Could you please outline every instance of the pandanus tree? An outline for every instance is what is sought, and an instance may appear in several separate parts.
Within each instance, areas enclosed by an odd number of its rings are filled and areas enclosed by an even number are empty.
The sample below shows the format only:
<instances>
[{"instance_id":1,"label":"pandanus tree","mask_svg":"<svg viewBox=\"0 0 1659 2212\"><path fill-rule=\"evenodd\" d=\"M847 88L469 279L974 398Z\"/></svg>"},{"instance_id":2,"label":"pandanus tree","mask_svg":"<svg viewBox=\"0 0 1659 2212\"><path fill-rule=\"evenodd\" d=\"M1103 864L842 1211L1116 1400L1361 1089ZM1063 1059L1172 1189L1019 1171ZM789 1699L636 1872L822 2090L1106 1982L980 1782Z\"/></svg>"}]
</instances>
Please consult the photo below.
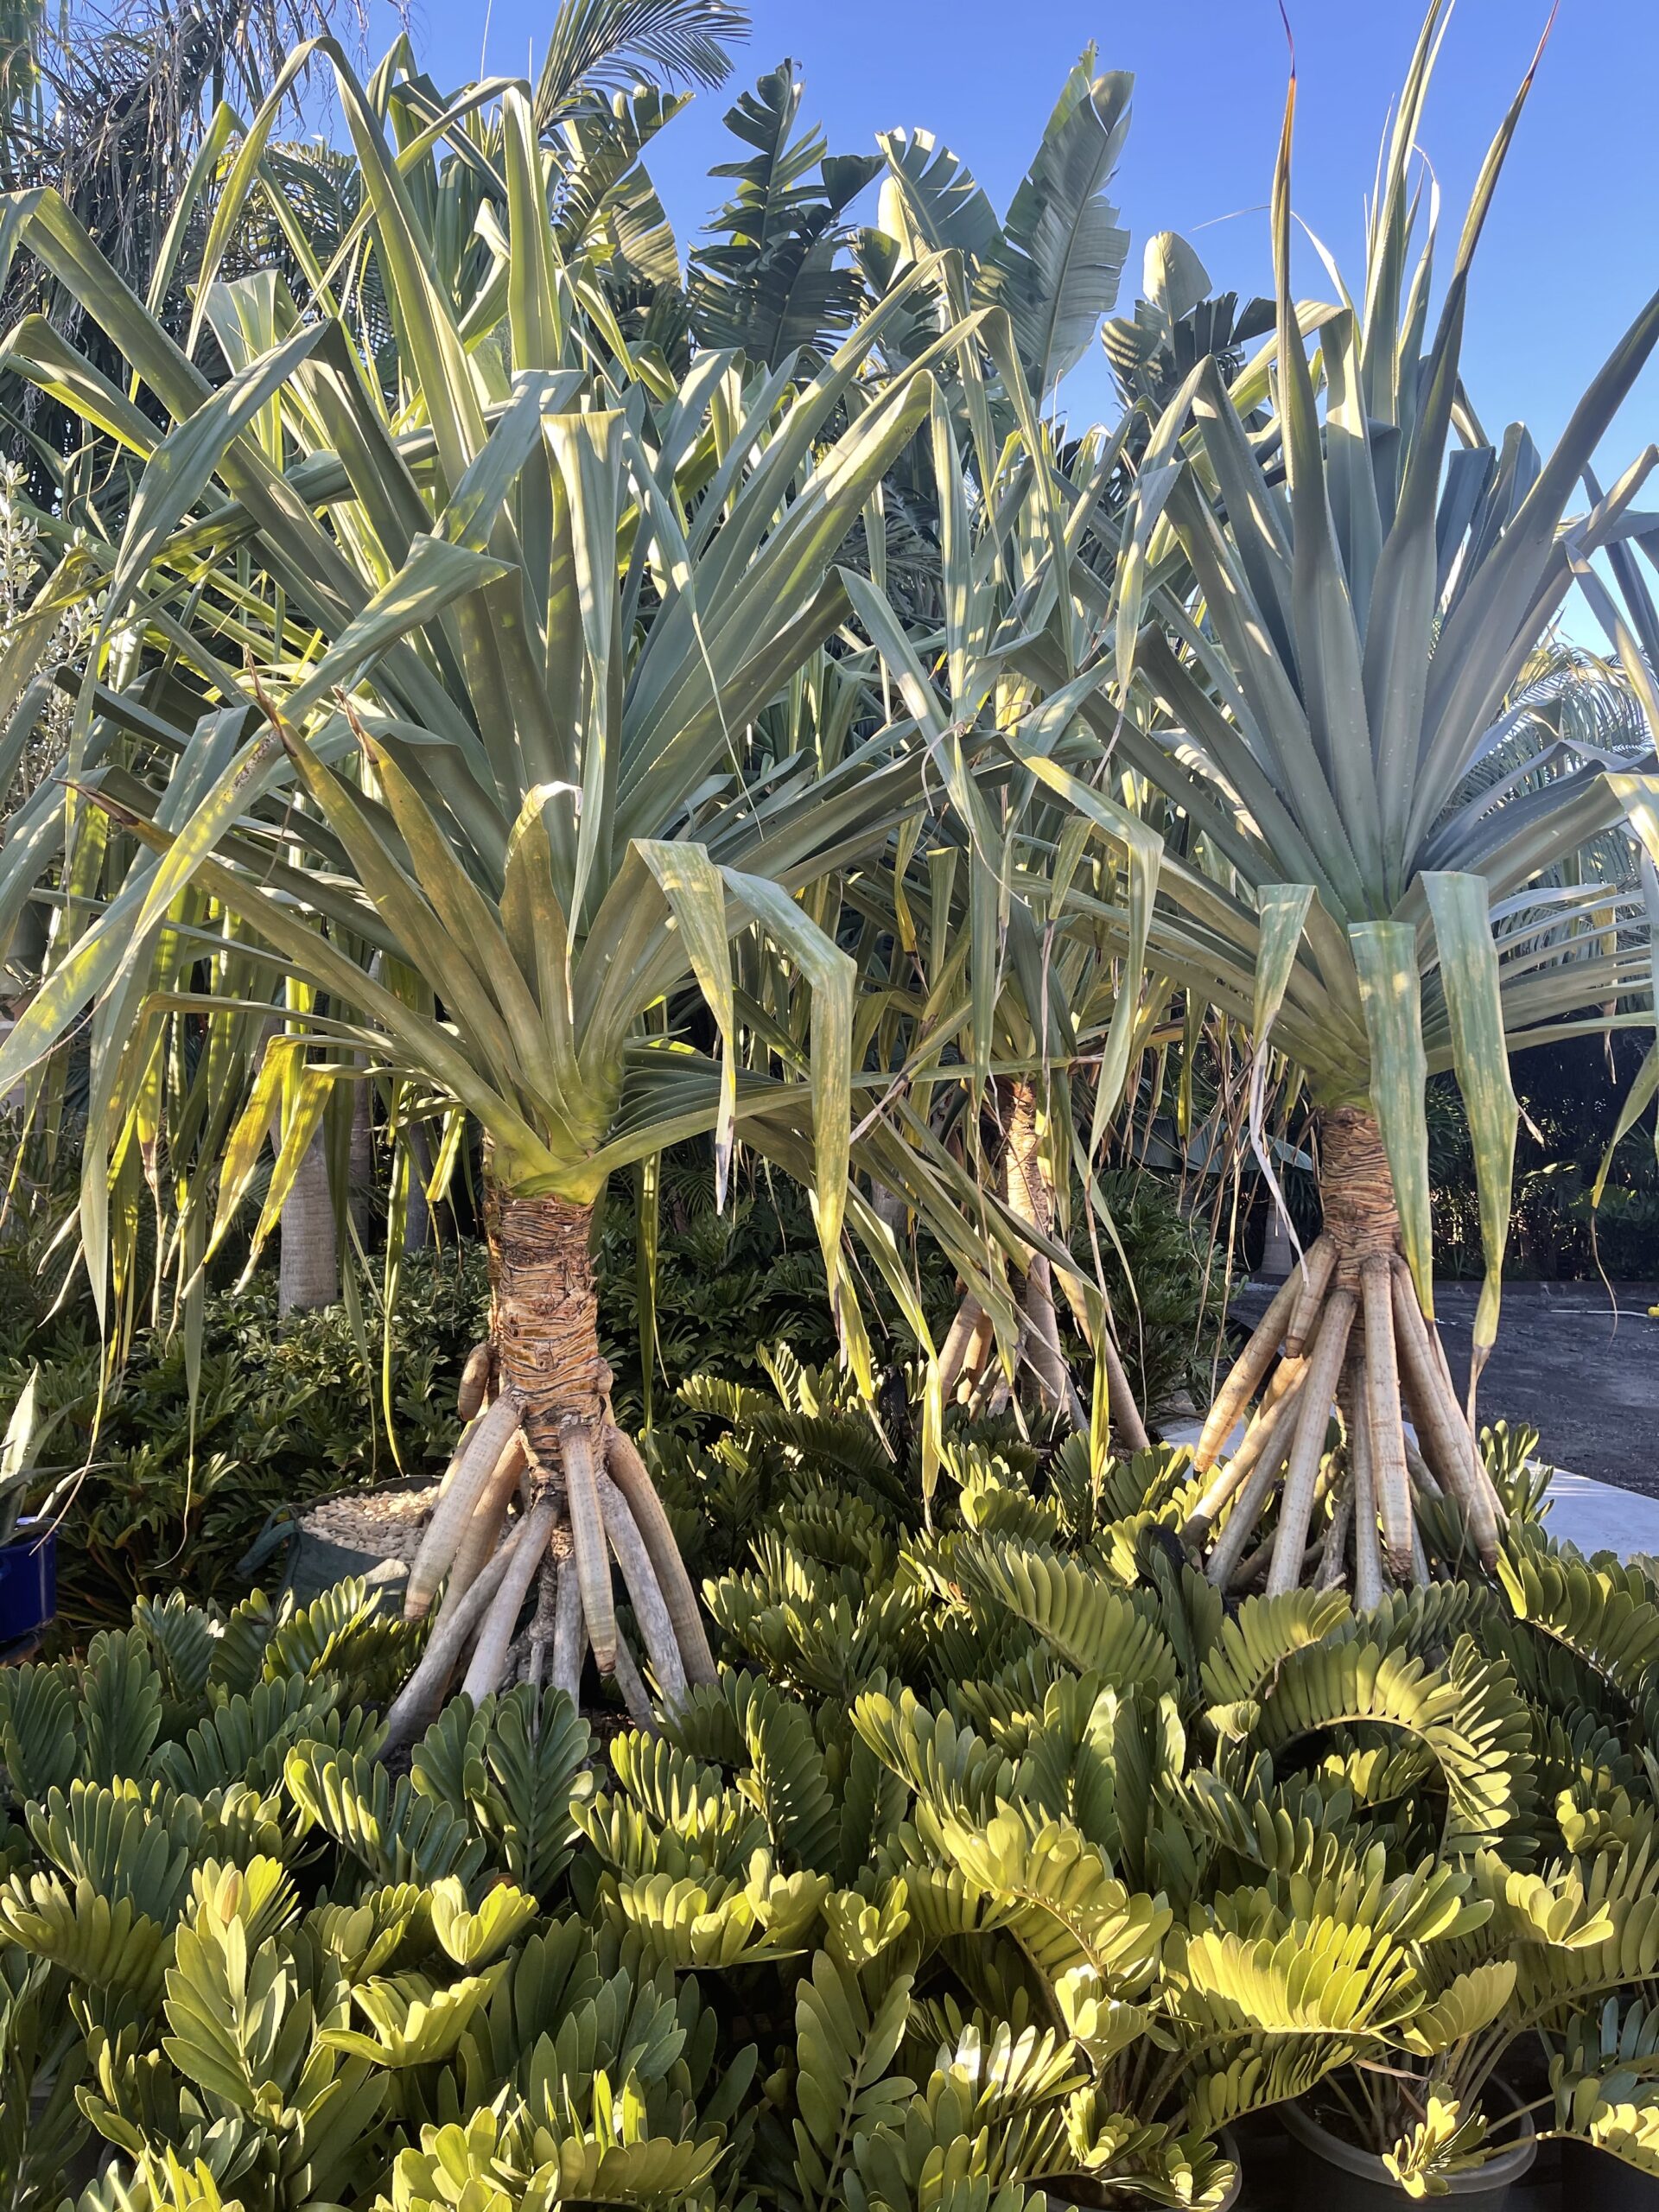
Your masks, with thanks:
<instances>
[{"instance_id":1,"label":"pandanus tree","mask_svg":"<svg viewBox=\"0 0 1659 2212\"><path fill-rule=\"evenodd\" d=\"M1503 1513L1451 1378L1435 1329L1424 1085L1428 1071L1455 1070L1475 1142L1487 1271L1475 1332L1475 1372L1495 1338L1517 1116L1509 1055L1614 1020L1649 1021L1648 956L1610 887L1562 880L1589 839L1628 823L1652 849L1659 835L1659 781L1587 758L1471 784L1470 769L1503 734L1504 700L1591 554L1622 535L1646 461L1568 520L1580 474L1659 335L1659 298L1642 308L1541 466L1524 467L1519 432L1494 450L1466 404L1458 375L1472 256L1531 76L1529 73L1484 163L1427 343L1433 226L1417 249L1411 162L1444 6L1428 15L1379 171L1363 296L1300 310L1290 292L1292 80L1271 212L1277 282L1276 405L1255 428L1211 357L1198 360L1166 410L1143 455L1116 576L1114 651L1077 722L1045 746L1048 773L1084 809L1101 751L1170 797L1187 821L1188 856L1166 855L1148 944L1152 965L1249 1028L1261 1069L1274 1047L1300 1070L1313 1110L1324 1226L1231 1371L1205 1427L1197 1459L1213 1478L1187 1529L1223 1588L1264 1570L1269 1591L1351 1576L1362 1603L1432 1568L1427 1547L1495 1557ZM1016 649L1022 664L1058 683L1061 656L1048 640ZM1326 1453L1332 1407L1342 1411L1346 1452Z\"/></svg>"},{"instance_id":2,"label":"pandanus tree","mask_svg":"<svg viewBox=\"0 0 1659 2212\"><path fill-rule=\"evenodd\" d=\"M941 1385L984 1403L1027 1390L1041 1413L1082 1420L1083 1399L1063 1357L1055 1299L1056 1274L1097 1360L1092 1426L1103 1452L1110 1426L1131 1446L1146 1441L1098 1282L1080 1270L1065 1240L1070 1185L1077 1162L1092 1208L1097 1192L1086 1166L1118 1101L1140 1003L1138 945L1105 944L1092 924L1074 930L1068 893L1085 855L1055 838L1052 803L1025 772L1008 777L996 732L1024 707L1031 685L1008 670L1006 645L1054 600L1053 553L1083 536L1120 469L1121 441L1092 433L1061 467L1043 408L1093 341L1116 302L1128 241L1106 195L1128 131L1131 77L1098 71L1092 45L1069 73L1024 179L1001 221L964 163L924 130L887 133L880 218L858 245L867 283L885 299L930 252L944 251L950 296L963 314L978 308L985 352L959 358L960 386L884 488L893 510L928 532L928 556L894 583L907 597L908 626L874 582L849 577L849 588L893 688L925 737L939 781L934 804L906 823L886 866L849 888L886 955L871 1003L895 1168L925 1160L963 1216L980 1224L989 1274L1012 1273L1014 1290L989 1304L968 1287L942 1351ZM1104 869L1112 895L1126 867L1138 893L1155 868L1156 835L1118 808L1084 833L1095 841L1085 874ZM1071 1082L1086 1067L1098 1074L1088 1149L1072 1130ZM929 339L923 320L897 317L883 339L889 359L911 358ZM1075 667L1082 616L1064 628L1065 665Z\"/></svg>"},{"instance_id":3,"label":"pandanus tree","mask_svg":"<svg viewBox=\"0 0 1659 2212\"><path fill-rule=\"evenodd\" d=\"M846 1219L854 965L793 894L884 842L916 799L923 747L906 726L874 728L824 765L773 746L768 710L849 618L836 551L932 402L928 361L885 380L868 369L883 322L940 287L929 259L805 382L711 352L679 384L602 352L554 254L530 89L507 86L487 156L500 280L462 315L423 210L444 204L336 49L329 48L364 184L367 231L399 340L395 410L323 295L307 321L267 278L211 284L200 306L236 372L216 390L111 271L50 191L12 202L5 230L96 316L170 425L166 433L86 364L26 325L11 348L19 369L76 391L144 461L140 492L101 575L101 622L83 685L68 803L113 824L132 857L125 877L60 953L0 1062L5 1082L38 1060L90 1005L94 1084L85 1163L88 1267L103 1275L102 1195L110 1161L140 1140L157 1014L224 1012L191 963L221 952L226 917L255 969L299 983L304 1018L267 1047L219 1158L217 1234L245 1187L289 1055L301 1055L306 1106L289 1116L278 1178L302 1157L329 1085L375 1074L400 1084L410 1114L467 1115L483 1132L493 1297L490 1344L469 1377L467 1431L410 1581L413 1610L447 1592L429 1647L395 1713L398 1732L419 1723L474 1637L468 1690L497 1687L520 1611L541 1577L531 1663L573 1686L585 1645L639 1695L615 1619L607 1541L618 1555L662 1695L712 1671L690 1586L639 1453L610 1419L589 1248L595 1206L613 1171L709 1128L722 1180L737 1134L810 1179L830 1291L855 1363L868 1359L840 1245ZM763 940L810 996L810 1050L771 1075L738 1069L732 939ZM726 1049L712 1055L660 1020L691 989ZM164 939L184 946L158 999L156 949ZM23 840L7 856L14 879L41 861ZM890 1237L875 1255L906 1296ZM496 1541L521 1486L528 1509Z\"/></svg>"},{"instance_id":4,"label":"pandanus tree","mask_svg":"<svg viewBox=\"0 0 1659 2212\"><path fill-rule=\"evenodd\" d=\"M905 825L885 871L868 871L850 893L887 942L873 1035L899 1154L932 1158L948 1187L935 1126L943 1113L971 1174L960 1204L1005 1246L1016 1282L1011 1318L967 1290L941 1351L942 1388L971 1403L999 1402L1023 1383L1040 1411L1077 1416L1080 1395L1060 1345L1057 1286L1096 1358L1092 1442L1141 1448L1147 1435L1116 1338L1132 1317L1107 1311L1099 1254L1117 1235L1103 1199L1098 1166L1172 991L1171 977L1148 959L1166 830L1180 828L1179 812L1144 777L1118 776L1110 790L1083 785L1048 754L1076 715L1097 714L1098 672L1084 664L1109 603L1133 454L1147 428L1137 412L1065 446L1030 404L1045 385L1014 319L986 318L998 380L968 388L957 416L935 404L925 490L938 546L935 592L903 627L866 583L850 583L893 684L927 737L939 772L936 809ZM1147 249L1148 293L1136 314L1151 362L1199 330L1243 340L1257 325L1218 302L1209 315L1171 279L1204 281L1191 250L1166 236ZM1263 352L1224 367L1245 413L1267 399L1271 363ZM1072 1187L1082 1192L1093 1266L1082 1268L1070 1246ZM1096 322L1115 291L1116 272L1095 292ZM1099 215L1097 201L1075 211L1084 232ZM1071 128L1065 98L1049 134ZM1031 175L1058 167L1047 145Z\"/></svg>"},{"instance_id":5,"label":"pandanus tree","mask_svg":"<svg viewBox=\"0 0 1659 2212\"><path fill-rule=\"evenodd\" d=\"M946 1138L963 1166L957 1204L982 1222L989 1255L1001 1246L1015 1279L1012 1337L974 1289L966 1290L940 1354L944 1393L995 1408L1019 1390L1039 1409L1137 1449L1147 1442L1095 1269L1081 1269L1067 1243L1071 1185L1078 1181L1092 1216L1102 1209L1093 1166L1116 1114L1144 1020L1142 937L1161 854L1157 834L1129 810L1104 800L1083 821L1026 768L1008 769L996 732L1027 710L1031 686L1009 675L1001 651L1050 543L1083 524L1115 460L1109 442L1091 441L1072 481L1031 467L1018 439L1010 440L978 497L963 461L962 428L941 399L934 403L930 445L940 535L941 614L935 668L866 580L848 582L893 685L926 738L940 778L936 808L906 824L885 870L867 870L849 894L880 927L886 968L870 979L874 1053L889 1077L885 1104L896 1138L938 1164ZM1097 1358L1092 1421L1061 1345L1056 1281ZM1129 921L1127 939L1101 931L1093 911L1104 903ZM1026 435L1042 452L1047 438L1027 410ZM1007 327L1002 358L1014 369L1014 329ZM1084 1127L1077 1127L1074 1089L1088 1097Z\"/></svg>"}]
</instances>

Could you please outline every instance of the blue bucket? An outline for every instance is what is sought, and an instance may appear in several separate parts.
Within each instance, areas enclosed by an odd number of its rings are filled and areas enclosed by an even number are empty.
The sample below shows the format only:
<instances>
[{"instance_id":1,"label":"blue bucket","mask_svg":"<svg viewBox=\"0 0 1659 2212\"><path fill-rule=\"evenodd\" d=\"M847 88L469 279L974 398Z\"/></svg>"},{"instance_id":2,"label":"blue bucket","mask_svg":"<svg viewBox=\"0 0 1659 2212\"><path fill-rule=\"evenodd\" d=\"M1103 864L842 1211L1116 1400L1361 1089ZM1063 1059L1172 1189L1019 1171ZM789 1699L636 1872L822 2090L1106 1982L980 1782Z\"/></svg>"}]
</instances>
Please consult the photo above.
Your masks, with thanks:
<instances>
[{"instance_id":1,"label":"blue bucket","mask_svg":"<svg viewBox=\"0 0 1659 2212\"><path fill-rule=\"evenodd\" d=\"M0 1545L0 1649L31 1637L54 1615L56 1608L56 1529L24 1521L13 1540Z\"/></svg>"}]
</instances>

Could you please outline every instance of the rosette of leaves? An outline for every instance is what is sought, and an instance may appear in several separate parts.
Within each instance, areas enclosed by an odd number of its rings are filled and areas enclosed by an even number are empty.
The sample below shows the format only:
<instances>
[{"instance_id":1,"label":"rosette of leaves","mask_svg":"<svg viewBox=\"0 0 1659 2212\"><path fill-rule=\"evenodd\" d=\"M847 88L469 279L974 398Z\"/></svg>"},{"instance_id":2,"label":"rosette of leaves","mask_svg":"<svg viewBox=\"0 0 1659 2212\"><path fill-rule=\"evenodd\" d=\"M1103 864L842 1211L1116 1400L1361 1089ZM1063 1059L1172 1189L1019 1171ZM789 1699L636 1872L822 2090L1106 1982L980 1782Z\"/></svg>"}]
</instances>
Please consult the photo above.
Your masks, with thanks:
<instances>
[{"instance_id":1,"label":"rosette of leaves","mask_svg":"<svg viewBox=\"0 0 1659 2212\"><path fill-rule=\"evenodd\" d=\"M1313 1107L1325 1234L1230 1375L1199 1445L1200 1465L1219 1463L1204 1522L1260 1522L1270 1494L1281 1498L1268 1587L1351 1575L1361 1602L1421 1573L1422 1484L1404 1445L1403 1403L1437 1488L1451 1495L1486 1566L1496 1559L1503 1520L1435 1338L1426 1076L1454 1072L1470 1118L1486 1274L1472 1356L1476 1376L1496 1337L1518 1118L1510 1057L1614 1023L1650 1027L1650 947L1631 859L1659 851L1653 761L1575 741L1494 776L1489 766L1528 711L1513 695L1559 609L1604 549L1628 537L1650 451L1577 515L1570 512L1592 453L1659 337L1659 296L1642 304L1547 456L1515 425L1498 445L1480 426L1459 375L1473 257L1534 78L1530 70L1491 143L1448 267L1415 164L1425 103L1448 10L1431 0L1376 173L1363 276L1328 306L1297 300L1291 286L1293 79L1271 196L1276 322L1272 420L1254 419L1262 393L1202 351L1166 405L1139 465L1103 625L1115 633L1096 691L1075 673L1063 588L1052 636L1016 644L1016 664L1049 696L1007 741L1014 758L1071 801L1079 826L1101 820L1100 769L1143 780L1175 810L1141 950L1148 967L1238 1022L1255 1048L1250 1133L1265 1166L1264 1093L1269 1054L1282 1052ZM1332 1403L1359 1437L1352 1515L1307 1539ZM1235 1423L1268 1383L1243 1448L1225 1455ZM1623 849L1617 874L1587 857L1598 840ZM1098 600L1098 578L1072 563L1071 591ZM1102 911L1102 929L1128 944L1129 916Z\"/></svg>"}]
</instances>

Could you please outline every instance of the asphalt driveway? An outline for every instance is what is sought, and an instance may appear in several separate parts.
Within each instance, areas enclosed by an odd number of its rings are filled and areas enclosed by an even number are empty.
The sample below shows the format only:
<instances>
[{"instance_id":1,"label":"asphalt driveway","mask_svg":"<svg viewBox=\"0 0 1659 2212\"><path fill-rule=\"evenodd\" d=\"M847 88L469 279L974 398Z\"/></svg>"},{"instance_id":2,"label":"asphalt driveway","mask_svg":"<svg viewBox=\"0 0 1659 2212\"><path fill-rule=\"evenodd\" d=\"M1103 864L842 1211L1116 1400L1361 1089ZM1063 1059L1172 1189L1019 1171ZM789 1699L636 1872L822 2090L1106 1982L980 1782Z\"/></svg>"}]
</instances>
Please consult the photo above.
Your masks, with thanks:
<instances>
[{"instance_id":1,"label":"asphalt driveway","mask_svg":"<svg viewBox=\"0 0 1659 2212\"><path fill-rule=\"evenodd\" d=\"M1659 1284L1556 1283L1520 1281L1505 1284L1497 1343L1483 1372L1478 1404L1482 1421L1527 1421L1539 1430L1541 1459L1597 1480L1659 1496L1659 1319L1649 1319L1648 1308L1659 1302ZM1465 1388L1478 1286L1462 1281L1436 1285L1436 1311L1459 1393ZM1235 1316L1248 1325L1265 1306L1267 1292L1253 1284L1235 1304Z\"/></svg>"}]
</instances>

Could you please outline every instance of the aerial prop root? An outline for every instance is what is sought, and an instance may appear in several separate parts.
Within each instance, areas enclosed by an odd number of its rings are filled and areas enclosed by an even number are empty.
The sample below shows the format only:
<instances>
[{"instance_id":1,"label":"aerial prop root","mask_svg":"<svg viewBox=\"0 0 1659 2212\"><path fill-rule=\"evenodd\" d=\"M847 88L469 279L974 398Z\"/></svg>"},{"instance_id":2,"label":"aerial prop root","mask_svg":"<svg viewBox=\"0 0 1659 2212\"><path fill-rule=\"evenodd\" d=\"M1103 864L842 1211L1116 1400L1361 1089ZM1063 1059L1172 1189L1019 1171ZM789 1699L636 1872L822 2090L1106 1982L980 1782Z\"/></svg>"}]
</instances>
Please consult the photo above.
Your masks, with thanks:
<instances>
[{"instance_id":1,"label":"aerial prop root","mask_svg":"<svg viewBox=\"0 0 1659 2212\"><path fill-rule=\"evenodd\" d=\"M665 1707L680 1707L692 1684L714 1682L717 1674L693 1588L664 1510L638 1447L613 1421L568 1415L557 1421L556 1470L534 1450L519 1398L505 1388L464 1433L411 1570L405 1617L423 1618L442 1589L426 1650L387 1717L390 1741L407 1744L430 1720L464 1662L463 1688L475 1701L501 1688L518 1668L538 1687L547 1677L576 1700L584 1655L591 1649L601 1676L613 1676L632 1717L645 1726L654 1718L638 1662L616 1621L610 1560L620 1567L643 1649ZM534 1586L534 1613L522 1638L515 1631ZM522 1491L524 1510L509 1522L514 1496Z\"/></svg>"},{"instance_id":2,"label":"aerial prop root","mask_svg":"<svg viewBox=\"0 0 1659 2212\"><path fill-rule=\"evenodd\" d=\"M1247 1587L1264 1569L1269 1594L1298 1587L1309 1573L1329 1586L1349 1576L1361 1607L1378 1603L1388 1583L1422 1585L1432 1573L1421 1511L1426 1501L1451 1500L1484 1567L1494 1567L1506 1516L1454 1387L1445 1351L1400 1249L1401 1230L1381 1128L1366 1109L1325 1109L1319 1116L1324 1230L1273 1299L1228 1376L1202 1427L1193 1461L1202 1483L1181 1533L1196 1553L1210 1547L1205 1572L1219 1589ZM1342 1444L1335 1458L1325 1450L1333 1408L1339 1417ZM1228 1442L1242 1420L1247 1421L1239 1447L1227 1457ZM1255 1532L1274 1506L1266 1541Z\"/></svg>"}]
</instances>

